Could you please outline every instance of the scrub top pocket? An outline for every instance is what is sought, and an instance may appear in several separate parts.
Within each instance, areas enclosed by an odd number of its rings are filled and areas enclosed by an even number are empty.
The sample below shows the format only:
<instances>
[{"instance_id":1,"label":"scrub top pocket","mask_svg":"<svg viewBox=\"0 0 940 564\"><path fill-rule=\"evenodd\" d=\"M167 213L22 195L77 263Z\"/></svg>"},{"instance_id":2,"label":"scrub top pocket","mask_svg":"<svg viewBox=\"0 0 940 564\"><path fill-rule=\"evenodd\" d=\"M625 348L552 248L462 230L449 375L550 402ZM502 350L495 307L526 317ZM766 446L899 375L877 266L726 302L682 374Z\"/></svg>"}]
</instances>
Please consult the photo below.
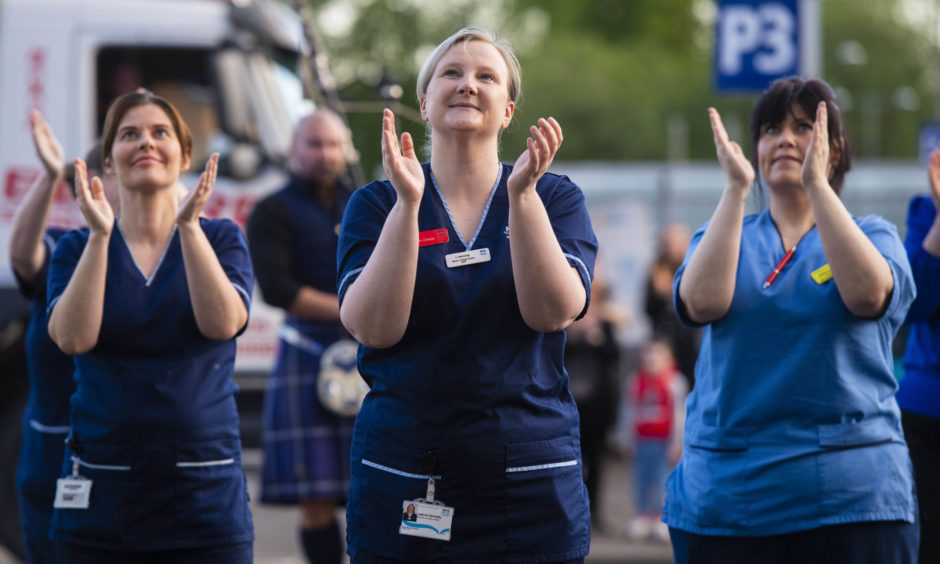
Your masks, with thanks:
<instances>
[{"instance_id":1,"label":"scrub top pocket","mask_svg":"<svg viewBox=\"0 0 940 564\"><path fill-rule=\"evenodd\" d=\"M681 493L682 508L687 516L682 519L697 523L728 523L736 527L748 527L750 510L746 488L747 480L741 480L741 475L747 475L749 463L747 430L724 428L700 425L686 431L686 445L677 471L682 473L684 489Z\"/></svg>"},{"instance_id":2,"label":"scrub top pocket","mask_svg":"<svg viewBox=\"0 0 940 564\"><path fill-rule=\"evenodd\" d=\"M407 553L409 562L426 562L435 558L447 542L419 538L398 534L402 516L402 501L406 499L424 498L427 492L428 475L420 466L420 460L424 452L417 450L387 448L373 443L366 443L361 461L354 462L352 482L349 494L349 518L356 519L359 538L353 543L364 555L394 558ZM438 496L446 503L446 479L436 476ZM460 508L456 508L454 520L455 540L459 528Z\"/></svg>"},{"instance_id":3,"label":"scrub top pocket","mask_svg":"<svg viewBox=\"0 0 940 564\"><path fill-rule=\"evenodd\" d=\"M241 462L240 445L237 439L202 440L176 443L174 467L176 489L175 496L176 530L185 531L184 536L191 539L223 543L249 540L252 526L245 480Z\"/></svg>"},{"instance_id":4,"label":"scrub top pocket","mask_svg":"<svg viewBox=\"0 0 940 564\"><path fill-rule=\"evenodd\" d=\"M566 436L548 440L509 444L506 448L506 489L505 504L508 554L510 558L531 555L535 546L544 555L559 558L576 558L586 553L590 542L589 513L586 490L582 476L578 441Z\"/></svg>"},{"instance_id":5,"label":"scrub top pocket","mask_svg":"<svg viewBox=\"0 0 940 564\"><path fill-rule=\"evenodd\" d=\"M841 508L844 513L870 513L873 507L899 507L909 498L912 488L910 461L905 468L890 462L898 457L908 459L906 445L892 440L894 433L885 419L875 418L858 422L819 426L819 444L824 449L818 456L823 508Z\"/></svg>"},{"instance_id":6,"label":"scrub top pocket","mask_svg":"<svg viewBox=\"0 0 940 564\"><path fill-rule=\"evenodd\" d=\"M56 539L101 547L123 546L126 542L130 512L134 499L135 482L131 464L132 456L129 448L124 446L100 445L83 443L84 454L79 469L80 475L92 481L89 505L88 509L55 509L51 525ZM65 477L72 475L72 452L66 448L60 476Z\"/></svg>"},{"instance_id":7,"label":"scrub top pocket","mask_svg":"<svg viewBox=\"0 0 940 564\"><path fill-rule=\"evenodd\" d=\"M60 470L64 447L62 447L70 429L68 425L56 426L44 425L34 419L30 419L23 431L23 435L20 458L17 471L17 486L26 491L39 495L50 496L54 495L56 479L60 476Z\"/></svg>"}]
</instances>

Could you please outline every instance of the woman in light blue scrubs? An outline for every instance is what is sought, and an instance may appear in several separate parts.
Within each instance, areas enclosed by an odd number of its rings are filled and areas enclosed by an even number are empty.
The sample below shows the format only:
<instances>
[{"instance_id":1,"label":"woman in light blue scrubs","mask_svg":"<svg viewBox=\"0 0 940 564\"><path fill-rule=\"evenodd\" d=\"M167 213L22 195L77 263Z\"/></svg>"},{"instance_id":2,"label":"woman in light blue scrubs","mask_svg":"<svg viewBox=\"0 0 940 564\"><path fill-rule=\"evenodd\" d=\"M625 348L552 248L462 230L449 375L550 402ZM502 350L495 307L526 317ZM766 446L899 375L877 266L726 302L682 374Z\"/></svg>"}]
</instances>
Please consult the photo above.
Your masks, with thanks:
<instances>
[{"instance_id":1,"label":"woman in light blue scrubs","mask_svg":"<svg viewBox=\"0 0 940 564\"><path fill-rule=\"evenodd\" d=\"M563 364L564 328L586 312L597 245L580 189L565 177L546 172L562 141L561 128L554 119L541 119L531 129L526 149L513 165L498 161L498 134L511 123L520 86L518 63L508 46L486 30L468 27L447 39L431 54L418 76L420 110L431 131L431 162L420 164L410 134L397 136L392 112L385 110L382 137L383 165L389 180L368 185L354 193L344 215L338 251L338 291L343 323L360 343L359 370L371 387L358 415L353 439L347 513L348 551L353 562L583 562L590 543L589 507L581 470L578 415ZM409 504L415 504L417 519L413 522L401 519Z\"/></svg>"},{"instance_id":2,"label":"woman in light blue scrubs","mask_svg":"<svg viewBox=\"0 0 940 564\"><path fill-rule=\"evenodd\" d=\"M251 562L253 533L241 460L233 375L236 337L247 324L253 277L246 241L238 227L229 220L199 217L215 182L218 155L212 155L196 187L180 202L179 174L189 168L192 137L173 105L147 91L118 97L106 116L102 146L105 169L116 174L121 200L120 216L115 218L97 177L89 185L84 162L76 161L76 199L89 227L64 234L53 254L48 283L48 333L63 352L75 356L75 392L71 399L71 430L61 478L52 525L60 560L71 563L163 562L182 563L240 563Z\"/></svg>"},{"instance_id":3,"label":"woman in light blue scrubs","mask_svg":"<svg viewBox=\"0 0 940 564\"><path fill-rule=\"evenodd\" d=\"M688 398L683 457L668 481L664 520L670 527L676 562L895 563L916 562L918 541L917 510L909 456L894 395L897 386L892 371L891 342L916 293L909 263L895 226L878 216L852 217L838 196L851 162L851 144L843 129L841 113L830 88L822 81L791 78L775 81L759 99L752 113L751 139L755 152L750 163L739 145L729 139L716 110L709 110L719 160L728 180L712 219L695 234L686 258L675 277L676 309L683 323L705 327L693 391ZM768 210L744 216L745 201L755 179L755 168L770 192Z\"/></svg>"}]
</instances>

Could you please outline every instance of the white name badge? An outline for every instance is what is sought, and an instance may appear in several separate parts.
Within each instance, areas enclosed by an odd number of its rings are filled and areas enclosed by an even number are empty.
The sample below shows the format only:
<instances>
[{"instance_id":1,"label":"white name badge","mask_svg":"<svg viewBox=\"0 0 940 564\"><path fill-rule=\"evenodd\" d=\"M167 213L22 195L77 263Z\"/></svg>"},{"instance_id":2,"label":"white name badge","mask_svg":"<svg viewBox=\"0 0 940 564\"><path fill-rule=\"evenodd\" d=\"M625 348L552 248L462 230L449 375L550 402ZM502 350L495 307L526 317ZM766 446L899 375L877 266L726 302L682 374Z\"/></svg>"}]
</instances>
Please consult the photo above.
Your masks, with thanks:
<instances>
[{"instance_id":1,"label":"white name badge","mask_svg":"<svg viewBox=\"0 0 940 564\"><path fill-rule=\"evenodd\" d=\"M402 517L399 534L445 541L449 541L451 536L451 528L454 509L439 503L426 503L416 500L409 501L405 500L402 505Z\"/></svg>"},{"instance_id":2,"label":"white name badge","mask_svg":"<svg viewBox=\"0 0 940 564\"><path fill-rule=\"evenodd\" d=\"M492 258L487 248L473 250L445 255L446 265L450 268L454 268L479 263L489 262Z\"/></svg>"},{"instance_id":3,"label":"white name badge","mask_svg":"<svg viewBox=\"0 0 940 564\"><path fill-rule=\"evenodd\" d=\"M92 481L87 479L70 477L58 479L54 503L54 508L79 509L88 509L90 500L90 492L92 485Z\"/></svg>"}]
</instances>

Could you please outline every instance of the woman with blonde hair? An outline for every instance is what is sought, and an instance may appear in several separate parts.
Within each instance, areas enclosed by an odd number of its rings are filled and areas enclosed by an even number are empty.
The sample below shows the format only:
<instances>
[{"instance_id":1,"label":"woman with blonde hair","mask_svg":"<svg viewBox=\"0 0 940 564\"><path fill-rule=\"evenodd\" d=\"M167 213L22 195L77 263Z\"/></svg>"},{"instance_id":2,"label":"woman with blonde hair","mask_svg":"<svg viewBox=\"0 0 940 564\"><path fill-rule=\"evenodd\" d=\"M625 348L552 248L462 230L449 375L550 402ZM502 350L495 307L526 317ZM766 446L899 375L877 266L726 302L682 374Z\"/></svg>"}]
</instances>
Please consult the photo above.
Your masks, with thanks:
<instances>
[{"instance_id":1,"label":"woman with blonde hair","mask_svg":"<svg viewBox=\"0 0 940 564\"><path fill-rule=\"evenodd\" d=\"M513 166L498 160L499 133L510 125L520 92L519 65L507 44L482 28L465 28L441 43L424 64L418 79L419 109L430 130L431 163L419 163L411 135L397 136L392 112L385 111L382 130L383 165L389 180L372 183L354 193L347 208L340 236L338 286L341 320L360 343L359 370L371 387L358 415L352 446L352 479L347 507L348 552L354 562L504 561L581 562L589 549L589 508L581 471L577 412L563 364L564 329L587 310L597 245L580 189L565 177L546 172L562 142L561 126L550 117L531 127L527 146ZM413 524L397 518L413 502L420 518Z\"/></svg>"}]
</instances>

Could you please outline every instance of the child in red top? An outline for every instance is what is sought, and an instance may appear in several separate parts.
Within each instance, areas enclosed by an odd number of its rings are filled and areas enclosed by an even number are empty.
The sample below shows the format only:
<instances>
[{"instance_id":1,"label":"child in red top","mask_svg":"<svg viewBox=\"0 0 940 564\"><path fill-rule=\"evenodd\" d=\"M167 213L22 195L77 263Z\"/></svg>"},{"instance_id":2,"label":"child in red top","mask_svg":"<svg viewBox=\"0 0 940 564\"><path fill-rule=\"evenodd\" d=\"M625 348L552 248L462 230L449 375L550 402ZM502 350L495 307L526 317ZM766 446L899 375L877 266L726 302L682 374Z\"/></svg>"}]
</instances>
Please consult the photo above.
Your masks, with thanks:
<instances>
[{"instance_id":1,"label":"child in red top","mask_svg":"<svg viewBox=\"0 0 940 564\"><path fill-rule=\"evenodd\" d=\"M685 409L684 400L687 393L686 380L678 370L670 343L663 339L653 339L643 349L639 369L626 383L618 431L624 450L633 461L633 476L635 515L628 528L628 534L635 538L644 538L652 534L656 539L668 540L668 528L660 521L664 500L666 480L671 469L678 460L681 453L682 437Z\"/></svg>"}]
</instances>

